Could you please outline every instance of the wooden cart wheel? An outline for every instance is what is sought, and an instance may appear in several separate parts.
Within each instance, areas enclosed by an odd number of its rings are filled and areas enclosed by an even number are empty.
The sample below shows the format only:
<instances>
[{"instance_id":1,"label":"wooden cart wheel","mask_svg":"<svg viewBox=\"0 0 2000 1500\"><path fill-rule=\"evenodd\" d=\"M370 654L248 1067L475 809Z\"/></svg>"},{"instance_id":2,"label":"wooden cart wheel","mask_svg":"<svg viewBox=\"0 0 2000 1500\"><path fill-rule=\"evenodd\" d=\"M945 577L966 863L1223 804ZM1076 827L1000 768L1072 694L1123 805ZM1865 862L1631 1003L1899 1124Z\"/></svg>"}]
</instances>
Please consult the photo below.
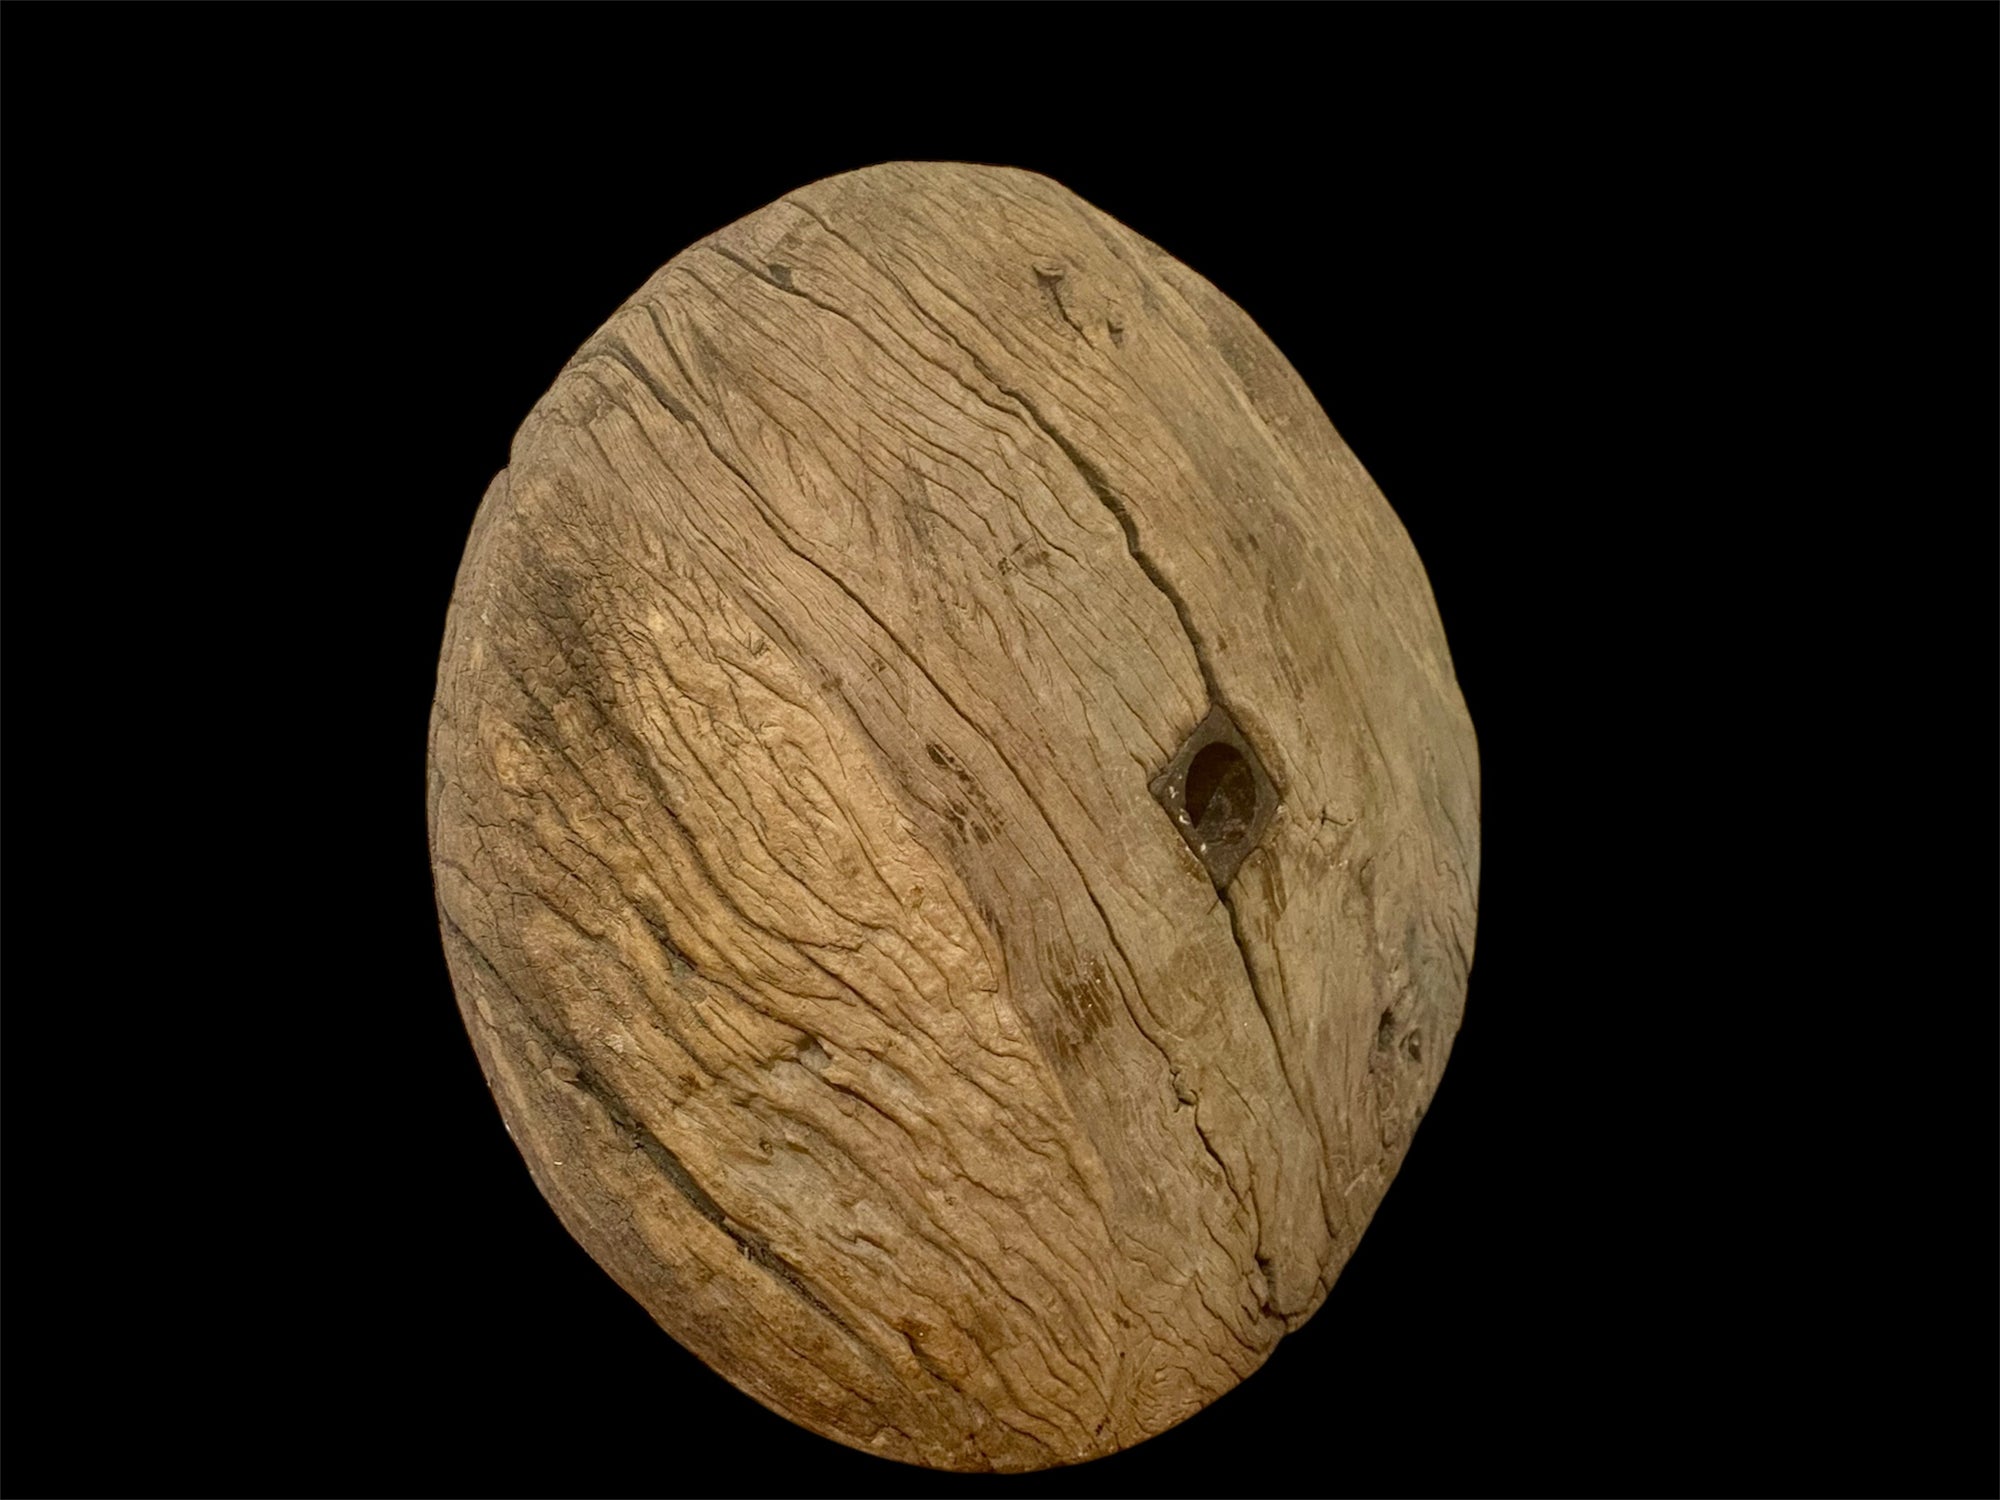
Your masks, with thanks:
<instances>
[{"instance_id":1,"label":"wooden cart wheel","mask_svg":"<svg viewBox=\"0 0 2000 1500\"><path fill-rule=\"evenodd\" d=\"M1476 745L1422 567L1397 519L1295 373L1246 315L1199 276L1048 179L995 167L899 162L816 182L676 255L585 344L523 424L475 519L448 619L431 730L428 802L439 915L462 1013L502 1113L537 1183L575 1237L675 1338L770 1408L843 1444L938 1468L1023 1470L1093 1458L1161 1432L1245 1378L1318 1307L1385 1191L1448 1058L1472 956L1479 846Z\"/></svg>"}]
</instances>

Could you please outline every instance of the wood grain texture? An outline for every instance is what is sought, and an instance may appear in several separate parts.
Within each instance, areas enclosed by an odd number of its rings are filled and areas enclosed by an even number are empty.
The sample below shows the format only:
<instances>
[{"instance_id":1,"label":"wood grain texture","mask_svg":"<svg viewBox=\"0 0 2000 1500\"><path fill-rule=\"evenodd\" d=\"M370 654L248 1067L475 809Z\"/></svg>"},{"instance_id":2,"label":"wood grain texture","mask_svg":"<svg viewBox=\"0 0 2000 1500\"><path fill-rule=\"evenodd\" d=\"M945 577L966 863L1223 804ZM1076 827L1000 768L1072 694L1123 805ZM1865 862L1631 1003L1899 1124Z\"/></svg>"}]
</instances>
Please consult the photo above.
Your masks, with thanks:
<instances>
[{"instance_id":1,"label":"wood grain texture","mask_svg":"<svg viewBox=\"0 0 2000 1500\"><path fill-rule=\"evenodd\" d=\"M569 1231L676 1339L778 1413L857 1448L939 1468L1019 1470L1092 1458L1159 1433L1249 1375L1320 1304L1387 1187L1451 1051L1471 959L1479 859L1476 747L1422 567L1398 521L1295 373L1244 313L1196 274L1046 178L999 168L897 162L815 183L678 254L593 336L526 420L476 516L448 618L431 729L428 804L441 929L466 1024L513 1138ZM1268 828L1221 891L1148 788L1215 703L1224 706L1276 787Z\"/></svg>"}]
</instances>

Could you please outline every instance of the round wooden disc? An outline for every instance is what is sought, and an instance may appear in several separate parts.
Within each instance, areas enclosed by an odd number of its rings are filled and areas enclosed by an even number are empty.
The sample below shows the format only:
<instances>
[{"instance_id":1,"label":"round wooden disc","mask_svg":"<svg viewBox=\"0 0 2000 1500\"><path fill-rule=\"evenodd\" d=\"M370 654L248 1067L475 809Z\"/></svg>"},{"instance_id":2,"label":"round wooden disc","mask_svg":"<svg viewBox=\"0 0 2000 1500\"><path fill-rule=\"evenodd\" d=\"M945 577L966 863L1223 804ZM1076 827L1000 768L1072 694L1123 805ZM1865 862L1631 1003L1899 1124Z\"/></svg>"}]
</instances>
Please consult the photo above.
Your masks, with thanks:
<instances>
[{"instance_id":1,"label":"round wooden disc","mask_svg":"<svg viewBox=\"0 0 2000 1500\"><path fill-rule=\"evenodd\" d=\"M474 522L448 619L431 730L428 800L439 913L461 1009L495 1097L537 1183L576 1238L671 1334L741 1388L798 1423L857 1448L939 1468L1021 1470L1091 1458L1158 1434L1248 1376L1319 1305L1380 1200L1443 1069L1463 1009L1479 877L1477 751L1424 573L1404 530L1296 374L1245 314L1200 277L1051 181L1018 170L899 162L816 182L676 255L589 340L524 423Z\"/></svg>"}]
</instances>

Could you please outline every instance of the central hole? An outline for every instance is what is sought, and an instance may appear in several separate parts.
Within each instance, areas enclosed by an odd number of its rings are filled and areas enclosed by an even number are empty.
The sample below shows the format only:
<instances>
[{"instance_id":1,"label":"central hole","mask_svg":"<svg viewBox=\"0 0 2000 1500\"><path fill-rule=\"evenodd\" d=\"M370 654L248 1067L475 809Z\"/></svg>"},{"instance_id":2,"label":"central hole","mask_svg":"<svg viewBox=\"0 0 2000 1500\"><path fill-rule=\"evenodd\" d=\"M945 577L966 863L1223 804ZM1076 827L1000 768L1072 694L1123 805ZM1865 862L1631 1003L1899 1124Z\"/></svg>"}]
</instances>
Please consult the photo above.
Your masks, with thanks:
<instances>
[{"instance_id":1,"label":"central hole","mask_svg":"<svg viewBox=\"0 0 2000 1500\"><path fill-rule=\"evenodd\" d=\"M1197 834L1208 843L1226 843L1246 833L1256 813L1256 783L1249 766L1241 753L1228 743L1213 742L1199 751L1189 765L1185 781L1184 808Z\"/></svg>"}]
</instances>

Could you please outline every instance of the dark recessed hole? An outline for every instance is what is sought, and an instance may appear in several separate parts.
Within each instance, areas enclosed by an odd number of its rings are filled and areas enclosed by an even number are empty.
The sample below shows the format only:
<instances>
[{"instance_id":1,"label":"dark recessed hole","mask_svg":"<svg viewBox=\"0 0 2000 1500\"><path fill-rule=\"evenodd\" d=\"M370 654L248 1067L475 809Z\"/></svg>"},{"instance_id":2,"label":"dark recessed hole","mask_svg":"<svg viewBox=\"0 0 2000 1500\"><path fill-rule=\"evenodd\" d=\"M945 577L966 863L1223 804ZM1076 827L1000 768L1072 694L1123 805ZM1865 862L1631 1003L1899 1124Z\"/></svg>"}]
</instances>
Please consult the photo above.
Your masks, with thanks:
<instances>
[{"instance_id":1,"label":"dark recessed hole","mask_svg":"<svg viewBox=\"0 0 2000 1500\"><path fill-rule=\"evenodd\" d=\"M1148 786L1170 816L1177 831L1219 889L1227 885L1256 846L1279 807L1278 794L1256 751L1220 704L1214 706L1183 743L1173 759L1153 777Z\"/></svg>"},{"instance_id":2,"label":"dark recessed hole","mask_svg":"<svg viewBox=\"0 0 2000 1500\"><path fill-rule=\"evenodd\" d=\"M1230 842L1243 836L1256 814L1257 790L1255 779L1243 755L1232 745L1218 741L1201 748L1189 765L1185 784L1184 807L1199 839L1212 844Z\"/></svg>"}]
</instances>

